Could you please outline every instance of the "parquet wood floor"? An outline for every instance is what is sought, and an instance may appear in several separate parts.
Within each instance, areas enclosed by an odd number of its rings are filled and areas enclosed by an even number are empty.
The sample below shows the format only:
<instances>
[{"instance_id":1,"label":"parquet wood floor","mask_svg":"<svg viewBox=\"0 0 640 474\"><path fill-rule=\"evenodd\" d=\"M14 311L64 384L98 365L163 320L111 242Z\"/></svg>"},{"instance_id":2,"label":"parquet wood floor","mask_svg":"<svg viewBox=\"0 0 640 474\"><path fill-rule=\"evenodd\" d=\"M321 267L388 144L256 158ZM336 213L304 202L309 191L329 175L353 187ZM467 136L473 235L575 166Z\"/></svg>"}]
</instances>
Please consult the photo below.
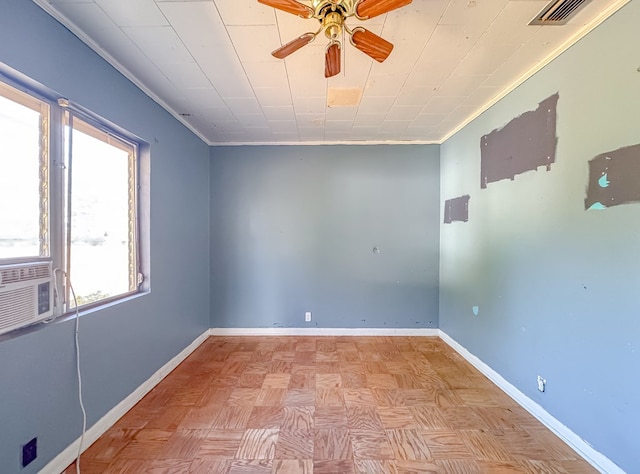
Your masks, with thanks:
<instances>
[{"instance_id":1,"label":"parquet wood floor","mask_svg":"<svg viewBox=\"0 0 640 474\"><path fill-rule=\"evenodd\" d=\"M597 472L585 461L437 337L211 337L98 440L81 457L82 473L215 473L224 474L267 473L272 474L429 473L465 474L476 473L553 473L568 474ZM76 473L74 464L64 474Z\"/></svg>"}]
</instances>

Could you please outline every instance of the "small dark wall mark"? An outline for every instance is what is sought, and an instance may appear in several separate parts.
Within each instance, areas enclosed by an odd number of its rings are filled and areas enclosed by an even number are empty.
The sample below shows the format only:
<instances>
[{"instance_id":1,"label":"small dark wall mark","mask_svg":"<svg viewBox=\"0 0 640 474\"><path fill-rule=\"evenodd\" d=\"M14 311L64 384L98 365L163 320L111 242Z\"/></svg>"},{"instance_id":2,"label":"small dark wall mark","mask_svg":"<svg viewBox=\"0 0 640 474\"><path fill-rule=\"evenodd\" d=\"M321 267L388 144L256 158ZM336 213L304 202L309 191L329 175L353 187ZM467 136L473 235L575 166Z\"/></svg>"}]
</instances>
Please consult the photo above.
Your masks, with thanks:
<instances>
[{"instance_id":1,"label":"small dark wall mark","mask_svg":"<svg viewBox=\"0 0 640 474\"><path fill-rule=\"evenodd\" d=\"M555 160L557 141L556 133L557 105L560 94L556 93L539 104L536 110L526 112L512 120L502 128L495 130L481 138L481 188L486 188L487 184L508 178L513 180L516 175L531 170L535 170L540 166L546 166L548 171Z\"/></svg>"},{"instance_id":2,"label":"small dark wall mark","mask_svg":"<svg viewBox=\"0 0 640 474\"><path fill-rule=\"evenodd\" d=\"M636 202L640 202L640 182L638 178L640 174L640 144L621 148L601 154L589 161L589 178L585 203L585 209L600 210L617 205Z\"/></svg>"},{"instance_id":3,"label":"small dark wall mark","mask_svg":"<svg viewBox=\"0 0 640 474\"><path fill-rule=\"evenodd\" d=\"M470 197L469 194L451 199L445 201L444 216L444 223L447 224L457 221L468 222L468 205Z\"/></svg>"}]
</instances>

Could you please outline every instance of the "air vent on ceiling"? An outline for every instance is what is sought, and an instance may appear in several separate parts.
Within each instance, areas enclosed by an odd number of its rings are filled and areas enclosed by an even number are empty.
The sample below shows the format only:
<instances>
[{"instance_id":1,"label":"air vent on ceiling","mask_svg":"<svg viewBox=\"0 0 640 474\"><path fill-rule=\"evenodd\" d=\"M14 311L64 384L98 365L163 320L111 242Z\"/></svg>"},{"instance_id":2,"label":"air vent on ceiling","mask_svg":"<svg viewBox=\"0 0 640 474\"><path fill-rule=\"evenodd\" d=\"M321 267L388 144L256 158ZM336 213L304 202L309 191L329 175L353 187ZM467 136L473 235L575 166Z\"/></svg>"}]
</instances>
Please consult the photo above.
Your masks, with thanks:
<instances>
[{"instance_id":1,"label":"air vent on ceiling","mask_svg":"<svg viewBox=\"0 0 640 474\"><path fill-rule=\"evenodd\" d=\"M545 7L529 24L532 25L565 25L577 11L591 1L589 0L554 0Z\"/></svg>"}]
</instances>

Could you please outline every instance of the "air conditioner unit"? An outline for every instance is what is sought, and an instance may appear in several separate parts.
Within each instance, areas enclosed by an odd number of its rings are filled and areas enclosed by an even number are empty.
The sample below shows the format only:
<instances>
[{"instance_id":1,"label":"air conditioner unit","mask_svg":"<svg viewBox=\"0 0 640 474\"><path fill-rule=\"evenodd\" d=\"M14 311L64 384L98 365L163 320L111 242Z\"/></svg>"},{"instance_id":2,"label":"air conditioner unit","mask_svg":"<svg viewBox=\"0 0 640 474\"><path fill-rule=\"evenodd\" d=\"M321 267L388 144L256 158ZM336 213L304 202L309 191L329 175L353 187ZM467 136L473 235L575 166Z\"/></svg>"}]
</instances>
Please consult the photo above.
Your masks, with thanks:
<instances>
[{"instance_id":1,"label":"air conditioner unit","mask_svg":"<svg viewBox=\"0 0 640 474\"><path fill-rule=\"evenodd\" d=\"M20 328L53 316L53 297L52 262L43 261L20 264L0 265L0 334Z\"/></svg>"}]
</instances>

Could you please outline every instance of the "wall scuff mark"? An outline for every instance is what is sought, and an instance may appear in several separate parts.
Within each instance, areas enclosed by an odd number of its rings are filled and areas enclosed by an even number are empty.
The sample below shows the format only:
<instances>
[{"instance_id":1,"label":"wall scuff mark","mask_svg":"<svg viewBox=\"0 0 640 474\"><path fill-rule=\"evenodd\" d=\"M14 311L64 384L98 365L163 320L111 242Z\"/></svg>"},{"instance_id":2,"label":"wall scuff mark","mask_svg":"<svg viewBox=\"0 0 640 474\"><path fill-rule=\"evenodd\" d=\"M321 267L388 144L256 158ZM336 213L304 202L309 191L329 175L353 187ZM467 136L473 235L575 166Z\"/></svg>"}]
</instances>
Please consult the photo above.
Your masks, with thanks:
<instances>
[{"instance_id":1,"label":"wall scuff mark","mask_svg":"<svg viewBox=\"0 0 640 474\"><path fill-rule=\"evenodd\" d=\"M451 199L445 201L444 216L444 224L448 224L456 221L467 222L468 220L468 205L470 198L469 194Z\"/></svg>"},{"instance_id":2,"label":"wall scuff mark","mask_svg":"<svg viewBox=\"0 0 640 474\"><path fill-rule=\"evenodd\" d=\"M546 166L547 172L555 161L557 141L556 131L558 92L540 103L536 110L526 112L512 120L502 128L494 130L481 138L481 188L486 188L487 184L505 179L513 180L515 176L527 171L536 170L540 166Z\"/></svg>"},{"instance_id":3,"label":"wall scuff mark","mask_svg":"<svg viewBox=\"0 0 640 474\"><path fill-rule=\"evenodd\" d=\"M613 206L636 202L640 202L640 183L637 178L640 174L640 144L621 148L601 154L589 161L589 178L585 203L585 210L602 210Z\"/></svg>"}]
</instances>

